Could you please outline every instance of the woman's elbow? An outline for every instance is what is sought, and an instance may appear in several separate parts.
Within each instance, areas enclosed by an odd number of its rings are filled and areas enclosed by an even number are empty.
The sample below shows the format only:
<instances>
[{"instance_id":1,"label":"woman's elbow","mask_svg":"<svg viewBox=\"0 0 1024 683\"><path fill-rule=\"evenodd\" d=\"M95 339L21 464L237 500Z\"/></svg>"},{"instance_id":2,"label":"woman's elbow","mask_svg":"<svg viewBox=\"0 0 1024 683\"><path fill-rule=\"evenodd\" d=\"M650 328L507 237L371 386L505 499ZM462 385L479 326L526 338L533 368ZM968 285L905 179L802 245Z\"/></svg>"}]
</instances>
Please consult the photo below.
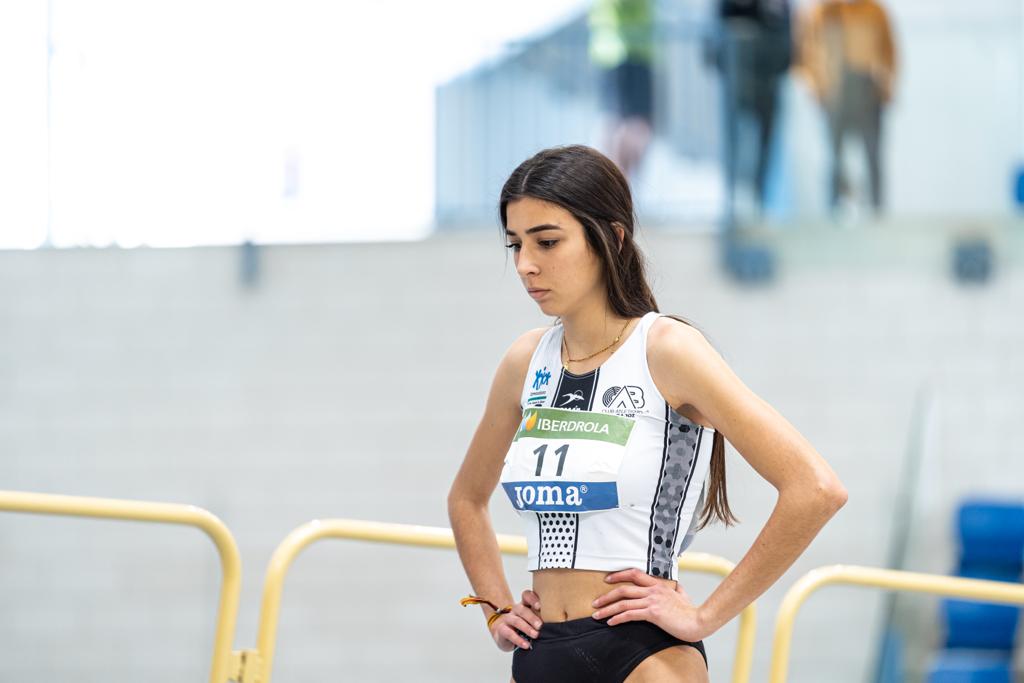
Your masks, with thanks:
<instances>
[{"instance_id":1,"label":"woman's elbow","mask_svg":"<svg viewBox=\"0 0 1024 683\"><path fill-rule=\"evenodd\" d=\"M453 486L450 490L447 497L447 507L449 518L450 520L458 515L460 510L461 510L468 500L464 493L455 486Z\"/></svg>"},{"instance_id":2,"label":"woman's elbow","mask_svg":"<svg viewBox=\"0 0 1024 683\"><path fill-rule=\"evenodd\" d=\"M831 517L840 509L844 506L848 499L848 493L846 488L836 476L833 475L829 477L821 479L817 482L816 489L816 497L820 505L826 513L827 517Z\"/></svg>"}]
</instances>

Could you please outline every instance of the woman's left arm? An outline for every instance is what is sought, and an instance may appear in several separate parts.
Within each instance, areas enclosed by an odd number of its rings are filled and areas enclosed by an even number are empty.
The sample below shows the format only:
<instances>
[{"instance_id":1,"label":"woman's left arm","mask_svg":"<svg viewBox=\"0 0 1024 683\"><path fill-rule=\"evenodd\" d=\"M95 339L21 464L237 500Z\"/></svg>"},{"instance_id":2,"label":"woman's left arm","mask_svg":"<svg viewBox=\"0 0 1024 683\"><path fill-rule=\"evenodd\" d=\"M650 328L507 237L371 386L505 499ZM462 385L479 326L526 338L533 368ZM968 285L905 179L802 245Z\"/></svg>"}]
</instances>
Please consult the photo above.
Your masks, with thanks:
<instances>
[{"instance_id":1,"label":"woman's left arm","mask_svg":"<svg viewBox=\"0 0 1024 683\"><path fill-rule=\"evenodd\" d=\"M635 569L609 575L609 583L626 582L595 601L596 619L611 616L610 625L633 620L647 620L685 640L699 640L718 630L764 592L791 566L829 519L847 500L847 492L829 465L788 421L743 384L698 330L664 317L652 326L647 352L652 377L671 406L692 406L714 426L764 479L777 489L778 497L774 510L749 551L701 606L692 606L682 590L674 592Z\"/></svg>"}]
</instances>

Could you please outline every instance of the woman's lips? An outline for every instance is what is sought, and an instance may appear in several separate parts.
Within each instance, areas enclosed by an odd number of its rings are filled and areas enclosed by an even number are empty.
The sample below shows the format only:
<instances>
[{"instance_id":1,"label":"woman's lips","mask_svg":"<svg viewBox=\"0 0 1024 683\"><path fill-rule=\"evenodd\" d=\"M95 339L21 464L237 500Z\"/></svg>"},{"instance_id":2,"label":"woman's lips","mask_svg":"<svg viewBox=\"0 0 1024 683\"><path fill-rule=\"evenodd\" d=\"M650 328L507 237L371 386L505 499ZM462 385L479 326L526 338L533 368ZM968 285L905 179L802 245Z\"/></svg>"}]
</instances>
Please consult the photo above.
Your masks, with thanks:
<instances>
[{"instance_id":1,"label":"woman's lips","mask_svg":"<svg viewBox=\"0 0 1024 683\"><path fill-rule=\"evenodd\" d=\"M550 290L544 289L539 289L533 288L527 290L529 295L536 300L538 300L550 292Z\"/></svg>"}]
</instances>

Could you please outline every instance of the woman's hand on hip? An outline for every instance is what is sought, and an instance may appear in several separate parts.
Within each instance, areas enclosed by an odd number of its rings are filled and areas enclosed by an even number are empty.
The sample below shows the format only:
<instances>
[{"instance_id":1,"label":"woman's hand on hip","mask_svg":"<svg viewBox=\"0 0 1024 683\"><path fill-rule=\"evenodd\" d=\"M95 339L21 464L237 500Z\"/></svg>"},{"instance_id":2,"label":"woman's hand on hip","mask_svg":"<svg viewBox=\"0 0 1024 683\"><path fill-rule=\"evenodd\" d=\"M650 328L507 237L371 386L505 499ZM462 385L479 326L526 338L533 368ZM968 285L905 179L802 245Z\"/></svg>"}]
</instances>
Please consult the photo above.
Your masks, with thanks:
<instances>
[{"instance_id":1,"label":"woman's hand on hip","mask_svg":"<svg viewBox=\"0 0 1024 683\"><path fill-rule=\"evenodd\" d=\"M503 651L510 651L517 647L528 650L531 646L530 641L523 637L523 634L532 639L537 637L543 622L540 616L540 603L539 596L533 591L528 589L522 592L522 600L514 605L511 612L501 615L491 626L491 635L498 647Z\"/></svg>"},{"instance_id":2,"label":"woman's hand on hip","mask_svg":"<svg viewBox=\"0 0 1024 683\"><path fill-rule=\"evenodd\" d=\"M609 574L605 578L606 582L622 584L601 596L592 604L596 609L593 616L596 620L610 617L608 624L613 626L631 621L648 621L680 639L691 642L702 640L710 634L702 618L698 607L694 606L681 586L672 587L669 583L655 579L639 569L635 568Z\"/></svg>"}]
</instances>

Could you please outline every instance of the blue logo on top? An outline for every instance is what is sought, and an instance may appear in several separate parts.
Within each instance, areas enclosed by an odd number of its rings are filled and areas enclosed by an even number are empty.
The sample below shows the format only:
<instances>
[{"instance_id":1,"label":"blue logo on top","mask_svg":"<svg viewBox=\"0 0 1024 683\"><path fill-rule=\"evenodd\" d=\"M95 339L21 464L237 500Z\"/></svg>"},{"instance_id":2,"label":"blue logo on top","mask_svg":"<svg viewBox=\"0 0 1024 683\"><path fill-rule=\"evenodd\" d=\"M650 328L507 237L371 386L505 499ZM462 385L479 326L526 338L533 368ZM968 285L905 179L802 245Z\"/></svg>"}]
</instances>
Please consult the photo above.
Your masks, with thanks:
<instances>
[{"instance_id":1,"label":"blue logo on top","mask_svg":"<svg viewBox=\"0 0 1024 683\"><path fill-rule=\"evenodd\" d=\"M514 507L518 511L586 512L607 510L619 507L617 488L616 482L569 482L557 481L529 481L503 482L502 485Z\"/></svg>"},{"instance_id":2,"label":"blue logo on top","mask_svg":"<svg viewBox=\"0 0 1024 683\"><path fill-rule=\"evenodd\" d=\"M551 375L546 366L542 369L536 371L532 387L536 390L543 386L548 385Z\"/></svg>"}]
</instances>

